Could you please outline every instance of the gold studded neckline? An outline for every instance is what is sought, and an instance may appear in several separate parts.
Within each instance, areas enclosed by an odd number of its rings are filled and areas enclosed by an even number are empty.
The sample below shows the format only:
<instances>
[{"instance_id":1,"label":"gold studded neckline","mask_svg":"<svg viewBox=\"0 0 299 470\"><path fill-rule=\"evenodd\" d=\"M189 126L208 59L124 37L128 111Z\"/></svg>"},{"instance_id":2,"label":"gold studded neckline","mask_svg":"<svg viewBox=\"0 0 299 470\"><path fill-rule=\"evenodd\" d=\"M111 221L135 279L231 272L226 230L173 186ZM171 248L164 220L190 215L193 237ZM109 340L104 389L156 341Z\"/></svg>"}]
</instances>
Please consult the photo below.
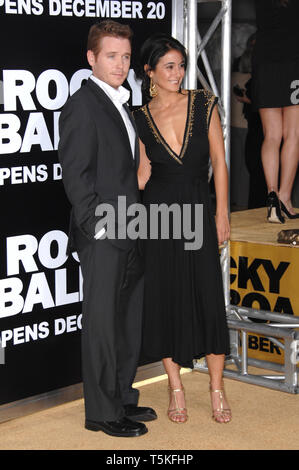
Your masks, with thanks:
<instances>
[{"instance_id":1,"label":"gold studded neckline","mask_svg":"<svg viewBox=\"0 0 299 470\"><path fill-rule=\"evenodd\" d=\"M161 134L150 112L148 104L139 109L144 113L148 124L157 143L163 145L170 156L180 164L183 165L183 158L185 154L191 137L192 137L194 117L195 107L195 99L197 95L204 95L204 106L206 127L206 131L208 132L210 116L213 105L217 102L215 96L210 91L203 89L188 90L188 102L186 122L184 136L183 144L179 155L172 150Z\"/></svg>"},{"instance_id":2,"label":"gold studded neckline","mask_svg":"<svg viewBox=\"0 0 299 470\"><path fill-rule=\"evenodd\" d=\"M192 130L194 110L194 104L195 92L196 91L192 90L188 92L188 100L186 121L183 142L181 150L179 154L173 151L173 150L168 144L163 137L158 128L150 112L148 104L141 108L145 115L147 119L150 128L157 142L163 145L172 158L174 158L178 163L182 164L182 160L185 154L188 144L189 139L192 134Z\"/></svg>"}]
</instances>

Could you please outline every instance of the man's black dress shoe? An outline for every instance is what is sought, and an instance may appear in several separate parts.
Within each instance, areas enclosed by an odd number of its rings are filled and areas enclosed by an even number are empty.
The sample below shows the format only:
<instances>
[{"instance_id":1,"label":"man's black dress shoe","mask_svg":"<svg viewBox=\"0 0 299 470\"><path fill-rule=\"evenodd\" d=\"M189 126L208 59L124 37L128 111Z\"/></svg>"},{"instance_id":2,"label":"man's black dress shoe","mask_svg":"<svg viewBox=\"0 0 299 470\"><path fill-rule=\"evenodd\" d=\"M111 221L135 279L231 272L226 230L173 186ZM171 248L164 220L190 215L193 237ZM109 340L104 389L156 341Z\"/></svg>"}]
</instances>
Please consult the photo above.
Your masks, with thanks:
<instances>
[{"instance_id":1,"label":"man's black dress shoe","mask_svg":"<svg viewBox=\"0 0 299 470\"><path fill-rule=\"evenodd\" d=\"M157 419L157 415L155 411L152 408L148 407L139 407L135 405L131 404L127 404L129 405L124 405L124 408L126 417L132 420L141 421L151 421Z\"/></svg>"},{"instance_id":2,"label":"man's black dress shoe","mask_svg":"<svg viewBox=\"0 0 299 470\"><path fill-rule=\"evenodd\" d=\"M117 437L135 437L143 435L148 431L147 427L143 423L139 423L131 420L126 417L124 417L117 421L109 421L99 422L87 420L85 422L85 428L92 431L102 431L109 435Z\"/></svg>"}]
</instances>

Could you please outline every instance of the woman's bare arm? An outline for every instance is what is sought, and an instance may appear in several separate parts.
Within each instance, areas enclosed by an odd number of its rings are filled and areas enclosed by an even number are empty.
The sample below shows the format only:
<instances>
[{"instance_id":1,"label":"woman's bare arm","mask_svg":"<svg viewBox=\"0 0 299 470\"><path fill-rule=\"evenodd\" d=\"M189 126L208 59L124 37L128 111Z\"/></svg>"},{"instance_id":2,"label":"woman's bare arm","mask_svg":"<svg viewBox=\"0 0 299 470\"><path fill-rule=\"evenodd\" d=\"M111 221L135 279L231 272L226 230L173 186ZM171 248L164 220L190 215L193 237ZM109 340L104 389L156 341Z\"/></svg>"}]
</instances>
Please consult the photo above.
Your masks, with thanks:
<instances>
[{"instance_id":1,"label":"woman's bare arm","mask_svg":"<svg viewBox=\"0 0 299 470\"><path fill-rule=\"evenodd\" d=\"M210 149L210 156L213 169L216 198L216 225L219 245L230 238L230 228L228 214L228 173L225 158L225 153L224 142L220 118L216 107L213 108L208 134Z\"/></svg>"}]
</instances>

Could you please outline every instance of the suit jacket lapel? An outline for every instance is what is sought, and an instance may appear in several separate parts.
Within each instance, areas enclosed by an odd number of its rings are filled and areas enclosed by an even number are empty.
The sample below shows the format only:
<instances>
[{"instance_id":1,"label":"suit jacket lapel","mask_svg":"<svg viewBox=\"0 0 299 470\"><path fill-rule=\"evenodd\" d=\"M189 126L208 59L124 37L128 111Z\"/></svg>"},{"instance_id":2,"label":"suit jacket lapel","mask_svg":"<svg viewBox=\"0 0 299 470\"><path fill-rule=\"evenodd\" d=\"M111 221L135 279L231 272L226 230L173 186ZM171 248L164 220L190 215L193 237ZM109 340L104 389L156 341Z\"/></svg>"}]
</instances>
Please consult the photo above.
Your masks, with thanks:
<instances>
[{"instance_id":1,"label":"suit jacket lapel","mask_svg":"<svg viewBox=\"0 0 299 470\"><path fill-rule=\"evenodd\" d=\"M105 103L105 109L115 121L117 124L127 143L129 151L131 156L132 155L130 143L128 134L122 117L118 110L111 100L101 88L89 78L86 84L89 88L96 96L99 100ZM136 129L135 122L134 124L133 124Z\"/></svg>"}]
</instances>

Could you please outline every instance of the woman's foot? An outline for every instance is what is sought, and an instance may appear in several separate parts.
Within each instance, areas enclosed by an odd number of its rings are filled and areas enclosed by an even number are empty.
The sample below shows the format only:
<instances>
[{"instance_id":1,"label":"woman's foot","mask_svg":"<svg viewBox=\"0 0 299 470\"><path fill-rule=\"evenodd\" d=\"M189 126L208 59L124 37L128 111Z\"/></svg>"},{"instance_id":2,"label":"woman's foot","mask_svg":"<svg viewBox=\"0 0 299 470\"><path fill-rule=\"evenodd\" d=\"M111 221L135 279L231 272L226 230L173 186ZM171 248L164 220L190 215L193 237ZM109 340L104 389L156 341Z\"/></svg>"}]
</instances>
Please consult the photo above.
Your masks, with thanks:
<instances>
[{"instance_id":1,"label":"woman's foot","mask_svg":"<svg viewBox=\"0 0 299 470\"><path fill-rule=\"evenodd\" d=\"M280 198L280 203L281 211L284 215L290 219L294 219L299 218L299 214L295 212L290 201L283 202Z\"/></svg>"},{"instance_id":2,"label":"woman's foot","mask_svg":"<svg viewBox=\"0 0 299 470\"><path fill-rule=\"evenodd\" d=\"M232 418L232 414L225 396L224 387L223 382L220 387L212 387L210 383L210 390L212 410L212 418L218 423L226 423L230 422Z\"/></svg>"},{"instance_id":3,"label":"woman's foot","mask_svg":"<svg viewBox=\"0 0 299 470\"><path fill-rule=\"evenodd\" d=\"M188 420L187 410L185 406L185 399L184 388L181 384L180 386L176 388L168 387L170 399L168 412L167 413L168 417L172 422L179 423L184 423Z\"/></svg>"},{"instance_id":4,"label":"woman's foot","mask_svg":"<svg viewBox=\"0 0 299 470\"><path fill-rule=\"evenodd\" d=\"M268 194L266 203L267 207L267 218L268 222L273 223L283 223L285 222L284 218L281 213L281 209L280 202L277 195L275 191L272 191Z\"/></svg>"}]
</instances>

